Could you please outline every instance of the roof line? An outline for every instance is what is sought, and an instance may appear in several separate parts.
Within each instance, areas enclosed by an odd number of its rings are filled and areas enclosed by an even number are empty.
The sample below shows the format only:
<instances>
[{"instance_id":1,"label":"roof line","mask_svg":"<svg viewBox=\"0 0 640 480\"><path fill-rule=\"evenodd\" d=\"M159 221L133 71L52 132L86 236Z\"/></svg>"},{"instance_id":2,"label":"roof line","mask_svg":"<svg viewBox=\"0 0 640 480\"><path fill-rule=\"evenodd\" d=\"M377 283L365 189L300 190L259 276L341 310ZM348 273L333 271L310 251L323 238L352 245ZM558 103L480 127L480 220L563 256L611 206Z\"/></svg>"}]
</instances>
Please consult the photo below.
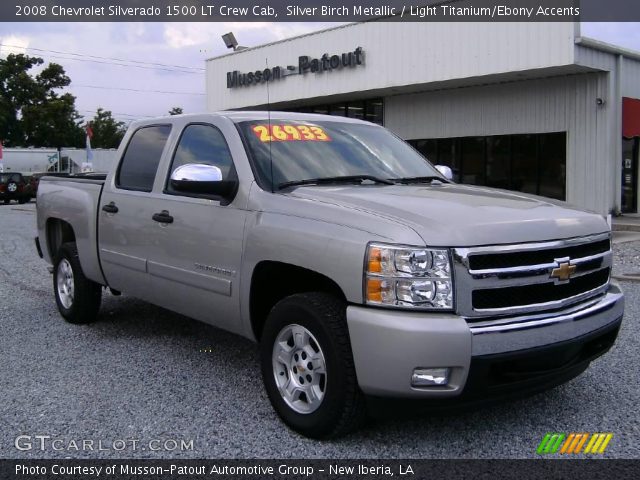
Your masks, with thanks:
<instances>
[{"instance_id":1,"label":"roof line","mask_svg":"<svg viewBox=\"0 0 640 480\"><path fill-rule=\"evenodd\" d=\"M584 37L580 36L575 39L575 44L596 50L617 55L621 55L625 57L640 60L640 51L630 49L588 37Z\"/></svg>"}]
</instances>

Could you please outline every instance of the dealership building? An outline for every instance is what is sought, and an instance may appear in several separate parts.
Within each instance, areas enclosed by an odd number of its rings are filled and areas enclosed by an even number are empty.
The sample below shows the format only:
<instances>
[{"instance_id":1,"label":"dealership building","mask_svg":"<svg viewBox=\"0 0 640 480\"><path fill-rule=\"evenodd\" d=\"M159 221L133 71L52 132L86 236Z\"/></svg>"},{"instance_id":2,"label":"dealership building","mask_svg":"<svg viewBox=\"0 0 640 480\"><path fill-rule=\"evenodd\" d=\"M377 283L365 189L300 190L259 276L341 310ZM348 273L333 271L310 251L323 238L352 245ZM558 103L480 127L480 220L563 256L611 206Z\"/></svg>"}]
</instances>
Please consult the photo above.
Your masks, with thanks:
<instances>
[{"instance_id":1,"label":"dealership building","mask_svg":"<svg viewBox=\"0 0 640 480\"><path fill-rule=\"evenodd\" d=\"M230 109L266 109L321 113L358 118L384 125L426 155L433 163L451 166L456 181L532 193L559 199L600 212L638 213L640 129L640 53L581 37L579 23L521 23L379 22L349 24L268 44L242 49L206 61L207 109L211 111Z\"/></svg>"}]
</instances>

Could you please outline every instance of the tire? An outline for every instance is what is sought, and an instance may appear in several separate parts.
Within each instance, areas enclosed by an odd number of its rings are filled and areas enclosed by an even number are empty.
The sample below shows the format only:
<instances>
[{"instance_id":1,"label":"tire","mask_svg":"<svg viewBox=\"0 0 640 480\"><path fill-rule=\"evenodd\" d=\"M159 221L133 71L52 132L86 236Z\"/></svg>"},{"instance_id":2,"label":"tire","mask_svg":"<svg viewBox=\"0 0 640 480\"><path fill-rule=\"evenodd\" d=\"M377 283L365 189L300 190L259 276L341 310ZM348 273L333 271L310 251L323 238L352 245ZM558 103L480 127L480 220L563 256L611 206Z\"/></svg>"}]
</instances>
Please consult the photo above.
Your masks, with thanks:
<instances>
[{"instance_id":1,"label":"tire","mask_svg":"<svg viewBox=\"0 0 640 480\"><path fill-rule=\"evenodd\" d=\"M86 278L81 267L75 243L63 243L60 248L54 264L53 284L54 294L60 314L69 322L75 324L86 324L95 321L100 307L102 294L102 286Z\"/></svg>"},{"instance_id":2,"label":"tire","mask_svg":"<svg viewBox=\"0 0 640 480\"><path fill-rule=\"evenodd\" d=\"M276 412L289 427L307 437L322 439L339 437L359 427L364 421L366 414L364 396L358 386L346 320L346 304L329 294L314 292L292 295L282 300L273 308L268 316L261 339L260 352L263 379L268 396ZM299 341L295 345L294 338Z\"/></svg>"},{"instance_id":3,"label":"tire","mask_svg":"<svg viewBox=\"0 0 640 480\"><path fill-rule=\"evenodd\" d=\"M20 198L18 201L19 204L23 204L27 203L28 200L25 198Z\"/></svg>"},{"instance_id":4,"label":"tire","mask_svg":"<svg viewBox=\"0 0 640 480\"><path fill-rule=\"evenodd\" d=\"M5 205L10 204L10 201L12 200L8 199L4 199L3 201Z\"/></svg>"}]
</instances>

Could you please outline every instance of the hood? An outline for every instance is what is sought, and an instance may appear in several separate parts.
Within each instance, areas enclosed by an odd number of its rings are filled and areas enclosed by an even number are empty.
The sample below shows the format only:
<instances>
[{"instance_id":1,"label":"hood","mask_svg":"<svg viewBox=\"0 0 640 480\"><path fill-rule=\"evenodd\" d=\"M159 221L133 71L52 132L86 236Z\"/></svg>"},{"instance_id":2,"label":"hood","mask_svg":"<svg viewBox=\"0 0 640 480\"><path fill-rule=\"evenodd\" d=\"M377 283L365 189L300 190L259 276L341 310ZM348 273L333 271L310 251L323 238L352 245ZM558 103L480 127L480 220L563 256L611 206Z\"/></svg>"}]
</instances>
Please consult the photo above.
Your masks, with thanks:
<instances>
[{"instance_id":1,"label":"hood","mask_svg":"<svg viewBox=\"0 0 640 480\"><path fill-rule=\"evenodd\" d=\"M286 195L358 211L371 215L371 223L381 216L407 226L416 231L429 246L476 246L552 240L594 234L609 231L609 226L602 216L579 209L562 202L516 192L473 186L453 184L434 185L408 185L386 186L379 185L321 186L311 186L299 187Z\"/></svg>"}]
</instances>

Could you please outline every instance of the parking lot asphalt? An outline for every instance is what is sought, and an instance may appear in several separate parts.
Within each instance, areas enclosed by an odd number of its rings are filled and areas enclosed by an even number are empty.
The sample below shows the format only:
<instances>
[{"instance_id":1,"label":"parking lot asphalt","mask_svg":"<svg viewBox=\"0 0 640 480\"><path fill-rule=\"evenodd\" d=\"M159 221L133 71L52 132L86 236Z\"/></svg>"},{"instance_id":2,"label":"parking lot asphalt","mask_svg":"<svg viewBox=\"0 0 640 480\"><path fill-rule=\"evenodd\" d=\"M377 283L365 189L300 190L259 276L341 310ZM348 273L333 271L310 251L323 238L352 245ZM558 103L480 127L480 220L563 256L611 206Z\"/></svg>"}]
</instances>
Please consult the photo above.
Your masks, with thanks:
<instances>
[{"instance_id":1,"label":"parking lot asphalt","mask_svg":"<svg viewBox=\"0 0 640 480\"><path fill-rule=\"evenodd\" d=\"M288 430L273 412L262 385L256 346L248 341L130 297L105 294L99 320L91 325L76 326L64 322L57 312L46 263L37 256L33 242L35 234L35 205L0 205L0 458L391 458L533 458L538 444L547 432L612 432L614 436L604 456L612 458L640 458L640 320L640 283L621 283L626 295L626 316L617 343L607 355L595 361L584 374L563 386L529 398L461 412L427 412L375 420L364 429L343 439L323 442L306 439ZM614 246L616 266L640 271L640 242L629 242Z\"/></svg>"}]
</instances>

